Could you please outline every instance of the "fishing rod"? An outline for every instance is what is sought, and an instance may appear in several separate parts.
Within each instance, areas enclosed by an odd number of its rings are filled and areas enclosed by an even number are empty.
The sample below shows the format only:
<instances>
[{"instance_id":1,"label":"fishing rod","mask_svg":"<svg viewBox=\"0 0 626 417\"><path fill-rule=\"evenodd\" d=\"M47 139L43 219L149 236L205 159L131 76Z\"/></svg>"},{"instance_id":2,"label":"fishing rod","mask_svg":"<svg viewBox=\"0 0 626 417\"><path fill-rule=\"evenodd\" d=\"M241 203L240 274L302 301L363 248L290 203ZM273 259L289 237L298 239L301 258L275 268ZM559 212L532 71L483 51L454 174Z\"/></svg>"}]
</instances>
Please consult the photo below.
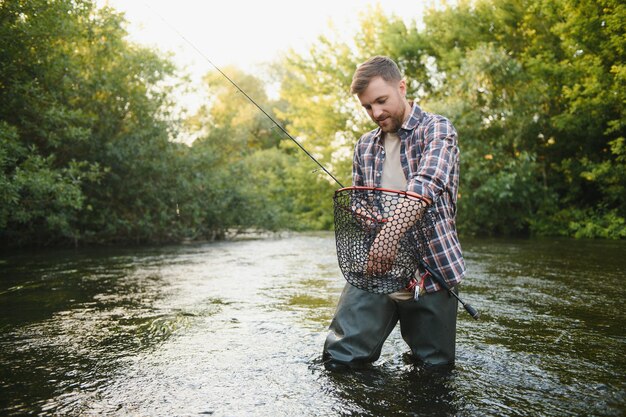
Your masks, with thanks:
<instances>
[{"instance_id":1,"label":"fishing rod","mask_svg":"<svg viewBox=\"0 0 626 417\"><path fill-rule=\"evenodd\" d=\"M226 79L242 94L276 126L308 156L313 161L330 177L342 188L344 188L343 184L316 159L308 151L302 144L298 141L279 123L260 105L251 97L246 92L215 64L211 60L208 56L207 56L181 33L177 28L172 25L161 15L144 2L144 5L149 8L172 30L182 39Z\"/></svg>"},{"instance_id":2,"label":"fishing rod","mask_svg":"<svg viewBox=\"0 0 626 417\"><path fill-rule=\"evenodd\" d=\"M145 6L153 11L163 22L214 68L242 94L293 142L314 162L331 178L338 184L341 189L345 189L342 183L329 171L298 141L259 104L251 97L233 80L225 73L207 56L180 32L177 28L172 25L159 13L153 9L146 3L143 2ZM479 319L480 313L470 305L462 300L450 287L442 277L421 259L419 263L430 275L434 280L456 298L457 300L474 319Z\"/></svg>"},{"instance_id":3,"label":"fishing rod","mask_svg":"<svg viewBox=\"0 0 626 417\"><path fill-rule=\"evenodd\" d=\"M454 296L457 300L464 308L470 315L474 319L478 320L480 316L480 312L473 308L470 304L465 302L460 298L456 292L452 290L445 280L439 274L439 273L432 269L427 263L420 259L420 264L437 283L441 286L448 291L448 293Z\"/></svg>"}]
</instances>

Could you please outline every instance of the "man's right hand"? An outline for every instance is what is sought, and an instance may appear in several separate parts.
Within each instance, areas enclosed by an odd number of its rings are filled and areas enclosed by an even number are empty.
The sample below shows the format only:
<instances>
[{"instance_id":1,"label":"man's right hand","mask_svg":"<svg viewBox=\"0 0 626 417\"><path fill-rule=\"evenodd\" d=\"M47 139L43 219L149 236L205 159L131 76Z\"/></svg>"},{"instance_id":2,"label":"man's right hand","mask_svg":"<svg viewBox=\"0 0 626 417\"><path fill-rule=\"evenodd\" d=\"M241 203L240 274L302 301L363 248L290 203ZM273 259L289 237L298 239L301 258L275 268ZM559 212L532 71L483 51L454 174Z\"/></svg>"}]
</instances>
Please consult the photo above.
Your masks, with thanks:
<instances>
[{"instance_id":1,"label":"man's right hand","mask_svg":"<svg viewBox=\"0 0 626 417\"><path fill-rule=\"evenodd\" d=\"M373 242L369 250L366 271L366 275L384 275L392 269L397 253L398 244L402 235L396 232L400 229L392 227L392 224L386 223L376 237Z\"/></svg>"}]
</instances>

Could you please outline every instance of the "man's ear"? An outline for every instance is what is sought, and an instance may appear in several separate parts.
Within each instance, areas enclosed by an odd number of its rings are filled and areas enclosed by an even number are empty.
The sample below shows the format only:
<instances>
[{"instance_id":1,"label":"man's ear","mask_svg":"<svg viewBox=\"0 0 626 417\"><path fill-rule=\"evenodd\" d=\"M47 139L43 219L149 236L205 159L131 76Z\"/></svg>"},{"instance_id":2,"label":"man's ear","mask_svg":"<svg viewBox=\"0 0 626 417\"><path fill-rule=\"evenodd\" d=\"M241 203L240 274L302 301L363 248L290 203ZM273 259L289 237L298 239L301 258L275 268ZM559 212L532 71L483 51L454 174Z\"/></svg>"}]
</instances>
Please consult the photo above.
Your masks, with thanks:
<instances>
[{"instance_id":1,"label":"man's ear","mask_svg":"<svg viewBox=\"0 0 626 417\"><path fill-rule=\"evenodd\" d=\"M406 93L407 89L406 85L406 81L404 78L400 80L398 87L402 96L405 97L406 97Z\"/></svg>"}]
</instances>

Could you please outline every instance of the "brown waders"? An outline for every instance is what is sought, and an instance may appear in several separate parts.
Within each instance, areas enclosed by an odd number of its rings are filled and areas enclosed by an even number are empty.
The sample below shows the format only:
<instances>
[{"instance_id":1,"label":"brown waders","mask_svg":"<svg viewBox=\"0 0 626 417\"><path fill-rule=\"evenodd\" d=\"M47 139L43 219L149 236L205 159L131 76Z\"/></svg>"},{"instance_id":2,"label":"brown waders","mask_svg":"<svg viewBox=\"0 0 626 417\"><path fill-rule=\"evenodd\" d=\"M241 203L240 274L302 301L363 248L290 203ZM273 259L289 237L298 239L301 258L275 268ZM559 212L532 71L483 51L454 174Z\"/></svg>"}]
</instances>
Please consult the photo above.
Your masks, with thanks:
<instances>
[{"instance_id":1,"label":"brown waders","mask_svg":"<svg viewBox=\"0 0 626 417\"><path fill-rule=\"evenodd\" d=\"M414 357L425 366L449 365L454 363L457 307L457 300L444 290L421 295L418 300L394 301L389 295L368 293L347 283L340 298L324 347L323 360L327 369L355 368L376 361L380 355L383 344L399 320L402 337L409 346Z\"/></svg>"}]
</instances>

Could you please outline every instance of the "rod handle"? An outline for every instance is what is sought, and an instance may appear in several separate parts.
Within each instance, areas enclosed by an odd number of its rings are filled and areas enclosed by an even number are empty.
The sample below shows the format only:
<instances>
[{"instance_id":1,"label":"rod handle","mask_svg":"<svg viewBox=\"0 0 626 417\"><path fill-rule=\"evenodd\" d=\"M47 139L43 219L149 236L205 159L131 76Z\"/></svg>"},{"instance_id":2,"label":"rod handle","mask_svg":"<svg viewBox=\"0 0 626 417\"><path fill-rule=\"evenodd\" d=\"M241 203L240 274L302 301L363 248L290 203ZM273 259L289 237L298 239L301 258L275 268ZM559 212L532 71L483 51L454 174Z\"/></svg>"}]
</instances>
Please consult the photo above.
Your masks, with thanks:
<instances>
[{"instance_id":1,"label":"rod handle","mask_svg":"<svg viewBox=\"0 0 626 417\"><path fill-rule=\"evenodd\" d=\"M476 320L479 320L480 314L477 310L467 303L466 303L450 288L442 277L422 260L420 263L427 272L444 288L452 295L457 299L460 304L462 304L466 311Z\"/></svg>"},{"instance_id":2,"label":"rod handle","mask_svg":"<svg viewBox=\"0 0 626 417\"><path fill-rule=\"evenodd\" d=\"M480 317L480 312L474 308L469 304L468 303L464 303L463 305L465 309L471 316L473 318L477 321Z\"/></svg>"}]
</instances>

